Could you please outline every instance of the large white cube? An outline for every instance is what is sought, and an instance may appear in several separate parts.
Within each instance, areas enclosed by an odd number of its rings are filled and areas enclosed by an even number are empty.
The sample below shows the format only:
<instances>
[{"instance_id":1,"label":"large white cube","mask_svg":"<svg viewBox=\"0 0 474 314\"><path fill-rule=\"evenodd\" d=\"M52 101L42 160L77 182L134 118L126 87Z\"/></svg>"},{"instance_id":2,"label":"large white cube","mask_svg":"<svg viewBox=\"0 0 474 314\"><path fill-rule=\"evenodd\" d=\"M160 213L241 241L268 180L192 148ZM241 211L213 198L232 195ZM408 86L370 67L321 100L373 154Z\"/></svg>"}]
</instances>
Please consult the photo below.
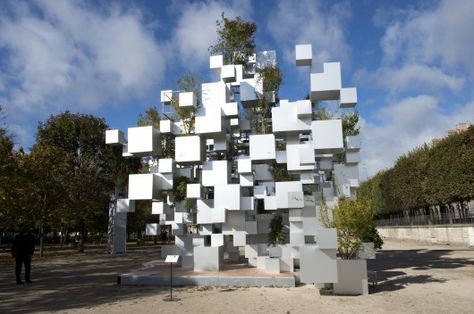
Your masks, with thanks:
<instances>
[{"instance_id":1,"label":"large white cube","mask_svg":"<svg viewBox=\"0 0 474 314\"><path fill-rule=\"evenodd\" d=\"M321 250L315 245L307 245L309 244L300 247L300 279L302 283L313 284L334 283L338 283L338 276L336 254L336 250ZM315 265L319 265L316 268Z\"/></svg>"},{"instance_id":2,"label":"large white cube","mask_svg":"<svg viewBox=\"0 0 474 314\"><path fill-rule=\"evenodd\" d=\"M148 200L157 199L160 195L159 177L154 174L129 174L129 181L128 198L131 200Z\"/></svg>"},{"instance_id":3,"label":"large white cube","mask_svg":"<svg viewBox=\"0 0 474 314\"><path fill-rule=\"evenodd\" d=\"M198 163L202 161L204 157L204 147L203 143L198 135L192 135L190 136L182 136L176 137L175 142L175 158L176 162L181 163Z\"/></svg>"},{"instance_id":4,"label":"large white cube","mask_svg":"<svg viewBox=\"0 0 474 314\"><path fill-rule=\"evenodd\" d=\"M148 154L156 154L160 153L160 143L159 130L154 128L153 126L144 126L142 127L138 127L128 128L128 153L133 154L141 155Z\"/></svg>"},{"instance_id":5,"label":"large white cube","mask_svg":"<svg viewBox=\"0 0 474 314\"><path fill-rule=\"evenodd\" d=\"M113 129L115 130L106 130L106 144L109 145L123 145L125 144L125 140L123 132L117 129Z\"/></svg>"},{"instance_id":6,"label":"large white cube","mask_svg":"<svg viewBox=\"0 0 474 314\"><path fill-rule=\"evenodd\" d=\"M299 205L300 208L304 203L301 199L301 202L293 199L302 196L303 192L302 187L302 183L299 181L286 181L284 182L275 182L275 188L276 202L277 208L281 209L290 208L298 208L296 207L290 207L290 205ZM289 201L291 197L291 202ZM295 192L297 193L290 193Z\"/></svg>"},{"instance_id":7,"label":"large white cube","mask_svg":"<svg viewBox=\"0 0 474 314\"><path fill-rule=\"evenodd\" d=\"M232 184L224 185L220 184L215 186L214 190L215 192L214 199L215 201L214 206L217 208L223 208L229 210L240 210L240 184Z\"/></svg>"},{"instance_id":8,"label":"large white cube","mask_svg":"<svg viewBox=\"0 0 474 314\"><path fill-rule=\"evenodd\" d=\"M307 44L303 45L296 45L295 47L296 61L296 65L299 66L311 66L312 62L312 45L310 44Z\"/></svg>"},{"instance_id":9,"label":"large white cube","mask_svg":"<svg viewBox=\"0 0 474 314\"><path fill-rule=\"evenodd\" d=\"M320 228L316 230L316 236L317 244L318 248L323 249L337 249L338 244L337 243L337 232L335 228Z\"/></svg>"},{"instance_id":10,"label":"large white cube","mask_svg":"<svg viewBox=\"0 0 474 314\"><path fill-rule=\"evenodd\" d=\"M220 185L227 185L230 177L230 169L231 171L230 163L226 160L215 160L211 161L207 161L203 163L202 170L202 184L204 187L208 187Z\"/></svg>"},{"instance_id":11,"label":"large white cube","mask_svg":"<svg viewBox=\"0 0 474 314\"><path fill-rule=\"evenodd\" d=\"M260 135L249 135L249 145L250 159L254 161L260 161L273 160L276 158L275 139L274 134L264 134Z\"/></svg>"},{"instance_id":12,"label":"large white cube","mask_svg":"<svg viewBox=\"0 0 474 314\"><path fill-rule=\"evenodd\" d=\"M344 147L343 143L342 120L338 119L332 120L322 120L312 121L311 128L312 135L313 141L312 140L313 147L318 153L337 152L341 151Z\"/></svg>"},{"instance_id":13,"label":"large white cube","mask_svg":"<svg viewBox=\"0 0 474 314\"><path fill-rule=\"evenodd\" d=\"M220 270L223 264L223 246L212 247L206 247L203 246L199 247L194 247L194 272L216 272Z\"/></svg>"},{"instance_id":14,"label":"large white cube","mask_svg":"<svg viewBox=\"0 0 474 314\"><path fill-rule=\"evenodd\" d=\"M280 259L278 258L270 257L266 257L265 260L265 271L270 274L279 274L280 272Z\"/></svg>"},{"instance_id":15,"label":"large white cube","mask_svg":"<svg viewBox=\"0 0 474 314\"><path fill-rule=\"evenodd\" d=\"M339 99L340 95L341 83L341 71L339 62L332 62L330 63L323 63L323 69L324 67L323 73L311 73L310 78L311 94L310 96L312 101L331 100L335 100Z\"/></svg>"},{"instance_id":16,"label":"large white cube","mask_svg":"<svg viewBox=\"0 0 474 314\"><path fill-rule=\"evenodd\" d=\"M346 260L339 259L337 262L338 282L334 284L334 293L337 295L366 295L369 293L368 288L367 261L362 259L360 260Z\"/></svg>"}]
</instances>

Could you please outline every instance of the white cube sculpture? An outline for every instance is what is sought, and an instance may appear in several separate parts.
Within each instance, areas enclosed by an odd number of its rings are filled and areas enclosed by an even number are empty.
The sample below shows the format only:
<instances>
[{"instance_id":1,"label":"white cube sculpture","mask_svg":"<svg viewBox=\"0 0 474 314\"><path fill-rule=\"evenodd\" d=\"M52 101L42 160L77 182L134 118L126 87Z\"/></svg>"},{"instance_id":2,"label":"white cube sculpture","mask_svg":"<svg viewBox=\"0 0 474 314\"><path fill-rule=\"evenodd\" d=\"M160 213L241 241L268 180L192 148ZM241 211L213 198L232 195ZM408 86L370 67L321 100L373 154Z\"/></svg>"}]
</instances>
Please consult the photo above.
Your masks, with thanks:
<instances>
[{"instance_id":1,"label":"white cube sculpture","mask_svg":"<svg viewBox=\"0 0 474 314\"><path fill-rule=\"evenodd\" d=\"M168 225L175 240L175 246L162 246L162 256L177 254L181 256L181 266L198 272L221 271L225 256L229 263L239 261L239 252L247 258L249 267L256 267L268 273L293 272L299 261L301 282L321 284L334 283L335 293L366 293L366 264L356 262L351 267L347 261L337 261L337 230L323 227L319 203L324 200L329 210L330 220L340 197L356 198L356 190L359 185L360 135L343 137L341 119L319 120L313 112L313 103L328 100L337 100L342 111L357 104L357 88L342 86L340 63L324 63L322 73L310 73L309 99L289 101L273 90L264 90L260 70L277 65L276 51L262 51L248 58L246 64L224 64L223 55L210 56L209 68L215 74L212 82L202 84L200 93L168 90L161 91L161 102L169 108L172 103L184 108L197 108L194 129L189 132L178 116L171 112L161 121L159 131L152 126L128 128L128 142L119 130L106 130L105 139L108 145L121 145L123 157L147 157L149 174L130 174L128 196L117 200L116 215L113 220L117 231L114 238L120 247L124 247L127 213L133 212L135 200L149 200L152 215L159 215L159 224L145 225L147 235L158 235L161 225ZM285 243L269 250L267 245L270 224L275 215L281 215L288 235ZM296 45L295 60L297 66L312 66L312 45ZM160 151L162 139L175 142L174 156L165 158ZM185 200L178 199L175 183L184 176L186 189ZM263 100L271 111L264 117L254 110ZM267 134L257 134L262 118L268 125ZM369 258L369 250L359 252L360 258Z\"/></svg>"}]
</instances>

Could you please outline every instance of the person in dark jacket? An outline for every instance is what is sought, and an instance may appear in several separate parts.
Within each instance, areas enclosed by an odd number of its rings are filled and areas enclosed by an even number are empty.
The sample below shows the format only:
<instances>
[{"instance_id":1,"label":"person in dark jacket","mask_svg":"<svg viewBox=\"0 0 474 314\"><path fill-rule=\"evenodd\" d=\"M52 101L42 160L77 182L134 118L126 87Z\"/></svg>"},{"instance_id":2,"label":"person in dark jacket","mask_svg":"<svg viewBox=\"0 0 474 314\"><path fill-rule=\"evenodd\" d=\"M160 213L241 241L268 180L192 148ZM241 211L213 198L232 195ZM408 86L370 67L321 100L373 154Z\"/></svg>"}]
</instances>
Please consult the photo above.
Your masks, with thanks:
<instances>
[{"instance_id":1,"label":"person in dark jacket","mask_svg":"<svg viewBox=\"0 0 474 314\"><path fill-rule=\"evenodd\" d=\"M16 280L17 284L22 284L21 275L22 266L24 263L25 269L25 280L27 283L31 283L31 260L34 252L35 246L35 240L34 235L27 231L26 227L22 227L19 234L16 235L13 243L12 250L12 256L16 261L15 266L16 276Z\"/></svg>"}]
</instances>

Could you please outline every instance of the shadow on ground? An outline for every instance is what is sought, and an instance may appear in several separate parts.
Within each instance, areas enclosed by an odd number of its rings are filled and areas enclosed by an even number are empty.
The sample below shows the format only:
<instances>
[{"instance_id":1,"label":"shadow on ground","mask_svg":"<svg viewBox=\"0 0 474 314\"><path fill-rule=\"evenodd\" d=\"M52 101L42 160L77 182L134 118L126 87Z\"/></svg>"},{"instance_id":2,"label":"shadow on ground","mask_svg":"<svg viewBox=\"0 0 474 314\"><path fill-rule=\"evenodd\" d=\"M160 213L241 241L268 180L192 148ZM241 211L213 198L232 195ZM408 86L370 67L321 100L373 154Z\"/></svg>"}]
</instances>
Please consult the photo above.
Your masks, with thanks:
<instances>
[{"instance_id":1,"label":"shadow on ground","mask_svg":"<svg viewBox=\"0 0 474 314\"><path fill-rule=\"evenodd\" d=\"M421 274L417 275L409 275L405 270L418 270L420 271L434 269L454 269L464 267L468 265L474 265L474 261L471 259L451 257L453 250L389 250L378 252L376 260L368 260L368 270L377 272L378 285L371 288L371 293L375 293L385 291L394 291L404 289L406 285L417 284L424 284L434 282L445 282L445 280L428 275Z\"/></svg>"},{"instance_id":2,"label":"shadow on ground","mask_svg":"<svg viewBox=\"0 0 474 314\"><path fill-rule=\"evenodd\" d=\"M14 271L11 267L0 267L0 313L19 313L43 311L55 311L76 308L86 308L101 304L110 303L156 294L160 299L165 296L166 290L162 288L138 287L122 287L116 285L118 273L119 274L140 268L142 263L150 260L159 258L160 252L156 249L134 250L122 255L108 255L101 253L93 253L79 254L47 261L36 260L32 267L32 284L17 285L15 282Z\"/></svg>"}]
</instances>

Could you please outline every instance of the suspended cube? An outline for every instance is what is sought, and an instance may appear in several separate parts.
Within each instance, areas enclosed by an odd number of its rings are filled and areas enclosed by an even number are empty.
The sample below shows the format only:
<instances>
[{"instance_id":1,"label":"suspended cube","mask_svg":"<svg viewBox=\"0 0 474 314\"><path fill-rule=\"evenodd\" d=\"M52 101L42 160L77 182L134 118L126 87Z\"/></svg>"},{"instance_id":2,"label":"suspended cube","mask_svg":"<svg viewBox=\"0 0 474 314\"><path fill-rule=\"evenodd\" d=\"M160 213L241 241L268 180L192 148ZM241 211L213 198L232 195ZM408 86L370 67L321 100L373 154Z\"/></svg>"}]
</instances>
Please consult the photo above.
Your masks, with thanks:
<instances>
[{"instance_id":1,"label":"suspended cube","mask_svg":"<svg viewBox=\"0 0 474 314\"><path fill-rule=\"evenodd\" d=\"M189 198L201 198L201 184L197 183L198 184L187 184L187 192L186 197Z\"/></svg>"},{"instance_id":2,"label":"suspended cube","mask_svg":"<svg viewBox=\"0 0 474 314\"><path fill-rule=\"evenodd\" d=\"M177 163L197 163L201 162L204 158L205 148L204 150L204 145L201 139L198 135L192 135L190 136L180 136L175 138L175 159Z\"/></svg>"},{"instance_id":3,"label":"suspended cube","mask_svg":"<svg viewBox=\"0 0 474 314\"><path fill-rule=\"evenodd\" d=\"M128 191L129 195L128 198L131 200L147 200L158 199L160 195L159 177L154 174L129 174L129 187Z\"/></svg>"},{"instance_id":4,"label":"suspended cube","mask_svg":"<svg viewBox=\"0 0 474 314\"><path fill-rule=\"evenodd\" d=\"M310 76L310 81L311 93L310 95L311 101L332 100L336 100L340 98L341 81L341 77L340 62L332 62L330 63L323 63L323 73L312 73Z\"/></svg>"},{"instance_id":5,"label":"suspended cube","mask_svg":"<svg viewBox=\"0 0 474 314\"><path fill-rule=\"evenodd\" d=\"M296 60L296 65L299 66L311 66L312 64L312 45L310 44L307 44L303 45L297 45L295 46Z\"/></svg>"},{"instance_id":6,"label":"suspended cube","mask_svg":"<svg viewBox=\"0 0 474 314\"><path fill-rule=\"evenodd\" d=\"M341 88L340 93L340 108L352 108L356 106L357 102L357 89L355 88Z\"/></svg>"},{"instance_id":7,"label":"suspended cube","mask_svg":"<svg viewBox=\"0 0 474 314\"><path fill-rule=\"evenodd\" d=\"M236 70L234 65L232 64L228 65L226 65L222 66L221 71L221 78L225 83L234 82L236 79Z\"/></svg>"},{"instance_id":8,"label":"suspended cube","mask_svg":"<svg viewBox=\"0 0 474 314\"><path fill-rule=\"evenodd\" d=\"M264 134L260 135L249 135L249 145L250 159L253 161L264 161L273 160L276 158L275 139L274 134Z\"/></svg>"},{"instance_id":9,"label":"suspended cube","mask_svg":"<svg viewBox=\"0 0 474 314\"><path fill-rule=\"evenodd\" d=\"M174 160L171 158L163 158L158 160L158 168L160 173L173 173L174 167Z\"/></svg>"},{"instance_id":10,"label":"suspended cube","mask_svg":"<svg viewBox=\"0 0 474 314\"><path fill-rule=\"evenodd\" d=\"M117 129L113 129L115 130L106 130L106 144L109 145L123 145L126 143L123 132Z\"/></svg>"},{"instance_id":11,"label":"suspended cube","mask_svg":"<svg viewBox=\"0 0 474 314\"><path fill-rule=\"evenodd\" d=\"M195 93L193 92L182 92L180 93L179 94L179 107L186 108L196 108L197 106L197 98Z\"/></svg>"},{"instance_id":12,"label":"suspended cube","mask_svg":"<svg viewBox=\"0 0 474 314\"><path fill-rule=\"evenodd\" d=\"M312 121L311 128L312 137L313 139L312 144L317 153L331 153L338 152L342 151L343 147L342 124L342 120L338 119L332 120L322 120Z\"/></svg>"},{"instance_id":13,"label":"suspended cube","mask_svg":"<svg viewBox=\"0 0 474 314\"><path fill-rule=\"evenodd\" d=\"M142 127L138 127L128 128L128 153L136 155L155 155L160 153L160 143L159 130L154 128L153 126L144 126Z\"/></svg>"}]
</instances>

